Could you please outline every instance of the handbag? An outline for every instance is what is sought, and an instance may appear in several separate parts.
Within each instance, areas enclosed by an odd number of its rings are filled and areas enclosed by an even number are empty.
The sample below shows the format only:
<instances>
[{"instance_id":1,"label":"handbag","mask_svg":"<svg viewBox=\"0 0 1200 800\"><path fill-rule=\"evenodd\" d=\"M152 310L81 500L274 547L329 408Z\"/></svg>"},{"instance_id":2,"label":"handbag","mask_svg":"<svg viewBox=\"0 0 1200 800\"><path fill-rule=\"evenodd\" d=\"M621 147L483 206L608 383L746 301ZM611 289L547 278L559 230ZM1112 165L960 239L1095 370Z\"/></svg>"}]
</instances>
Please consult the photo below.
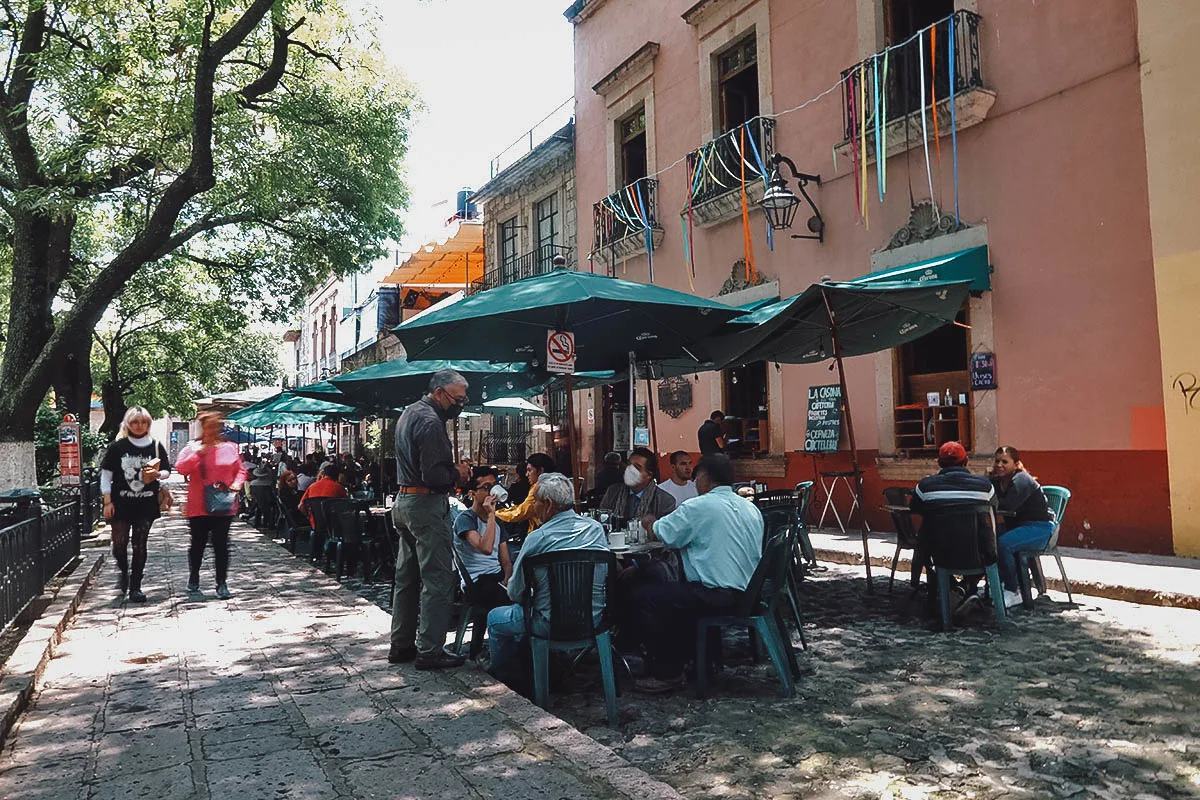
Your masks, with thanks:
<instances>
[{"instance_id":1,"label":"handbag","mask_svg":"<svg viewBox=\"0 0 1200 800\"><path fill-rule=\"evenodd\" d=\"M223 488L214 484L209 484L204 467L205 462L204 455L200 456L200 476L203 483L205 510L207 514L231 516L235 513L237 493L227 488Z\"/></svg>"}]
</instances>

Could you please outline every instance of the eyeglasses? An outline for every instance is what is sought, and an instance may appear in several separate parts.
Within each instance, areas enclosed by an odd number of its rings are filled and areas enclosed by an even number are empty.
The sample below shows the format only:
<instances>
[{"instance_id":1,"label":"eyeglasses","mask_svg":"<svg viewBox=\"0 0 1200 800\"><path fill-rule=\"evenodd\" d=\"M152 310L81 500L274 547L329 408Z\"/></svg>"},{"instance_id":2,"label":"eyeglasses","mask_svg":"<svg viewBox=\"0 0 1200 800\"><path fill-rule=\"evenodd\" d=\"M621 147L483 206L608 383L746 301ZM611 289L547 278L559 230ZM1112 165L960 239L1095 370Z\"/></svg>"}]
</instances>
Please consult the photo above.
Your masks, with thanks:
<instances>
[{"instance_id":1,"label":"eyeglasses","mask_svg":"<svg viewBox=\"0 0 1200 800\"><path fill-rule=\"evenodd\" d=\"M476 490L489 491L493 488L499 484L492 482L494 483L482 484L477 485Z\"/></svg>"}]
</instances>

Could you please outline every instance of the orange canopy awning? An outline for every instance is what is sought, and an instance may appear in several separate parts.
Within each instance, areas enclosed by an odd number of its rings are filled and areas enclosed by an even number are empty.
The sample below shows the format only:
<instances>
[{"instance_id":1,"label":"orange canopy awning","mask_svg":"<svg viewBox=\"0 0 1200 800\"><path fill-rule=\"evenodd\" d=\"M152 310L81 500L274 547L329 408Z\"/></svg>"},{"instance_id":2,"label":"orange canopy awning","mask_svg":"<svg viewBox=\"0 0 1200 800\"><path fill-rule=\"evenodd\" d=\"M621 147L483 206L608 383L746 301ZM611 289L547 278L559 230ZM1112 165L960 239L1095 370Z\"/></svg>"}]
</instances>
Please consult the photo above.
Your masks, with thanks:
<instances>
[{"instance_id":1,"label":"orange canopy awning","mask_svg":"<svg viewBox=\"0 0 1200 800\"><path fill-rule=\"evenodd\" d=\"M473 282L482 279L484 270L483 232L481 223L474 221L458 222L446 238L428 243L417 250L383 279L382 283L422 289L452 290L464 288Z\"/></svg>"}]
</instances>

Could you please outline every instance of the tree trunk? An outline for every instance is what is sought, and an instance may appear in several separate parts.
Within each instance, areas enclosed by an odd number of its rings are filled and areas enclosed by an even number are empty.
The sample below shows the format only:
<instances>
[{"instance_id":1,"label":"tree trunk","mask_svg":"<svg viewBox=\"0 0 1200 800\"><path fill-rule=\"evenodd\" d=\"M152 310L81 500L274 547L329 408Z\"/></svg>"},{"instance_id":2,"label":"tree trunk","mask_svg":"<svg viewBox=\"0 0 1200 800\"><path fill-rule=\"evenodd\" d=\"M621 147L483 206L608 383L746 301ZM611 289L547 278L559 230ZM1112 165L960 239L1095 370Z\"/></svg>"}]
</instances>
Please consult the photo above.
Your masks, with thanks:
<instances>
[{"instance_id":1,"label":"tree trunk","mask_svg":"<svg viewBox=\"0 0 1200 800\"><path fill-rule=\"evenodd\" d=\"M80 341L64 358L55 376L53 384L60 408L76 416L81 425L88 426L90 421L93 386L90 361L92 341L89 339Z\"/></svg>"},{"instance_id":2,"label":"tree trunk","mask_svg":"<svg viewBox=\"0 0 1200 800\"><path fill-rule=\"evenodd\" d=\"M104 412L104 420L98 431L112 436L117 433L127 408L119 381L110 378L101 384L101 395Z\"/></svg>"},{"instance_id":3,"label":"tree trunk","mask_svg":"<svg viewBox=\"0 0 1200 800\"><path fill-rule=\"evenodd\" d=\"M67 270L74 219L58 221L42 216L21 213L13 216L12 291L3 363L0 367L0 461L0 490L37 485L33 441L35 414L50 385L50 380L32 382L25 380L30 366L42 352L54 329L52 304Z\"/></svg>"}]
</instances>

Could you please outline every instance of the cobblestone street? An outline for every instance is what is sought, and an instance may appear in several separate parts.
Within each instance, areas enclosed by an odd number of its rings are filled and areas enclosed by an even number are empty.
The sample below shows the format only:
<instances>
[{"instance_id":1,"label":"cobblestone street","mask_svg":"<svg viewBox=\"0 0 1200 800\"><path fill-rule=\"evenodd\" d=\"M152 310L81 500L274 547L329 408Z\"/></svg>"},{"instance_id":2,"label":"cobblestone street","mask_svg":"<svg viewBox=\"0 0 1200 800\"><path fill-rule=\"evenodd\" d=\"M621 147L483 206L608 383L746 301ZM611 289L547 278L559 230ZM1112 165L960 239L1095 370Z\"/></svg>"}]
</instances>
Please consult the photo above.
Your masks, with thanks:
<instances>
[{"instance_id":1,"label":"cobblestone street","mask_svg":"<svg viewBox=\"0 0 1200 800\"><path fill-rule=\"evenodd\" d=\"M387 585L332 580L246 527L236 526L233 601L188 602L181 593L185 534L177 518L162 527L147 579L151 602L139 608L114 599L111 566L106 566L47 670L39 695L0 755L0 796L6 798L214 798L236 787L248 797L569 797L670 796L666 784L688 798L941 798L974 797L1180 798L1200 796L1200 612L1078 596L1073 608L1058 593L1029 612L1018 610L1002 633L983 615L950 634L939 633L901 583L891 595L880 577L875 596L866 596L861 569L833 565L815 574L802 586L808 641L796 700L781 700L770 668L748 661L745 635L728 640L727 665L702 702L685 690L663 698L621 694L621 731L606 726L595 664L584 664L551 699L550 711L575 727L564 725L494 683L474 665L437 675L384 664L386 617L353 594L386 608Z\"/></svg>"},{"instance_id":2,"label":"cobblestone street","mask_svg":"<svg viewBox=\"0 0 1200 800\"><path fill-rule=\"evenodd\" d=\"M1005 632L997 633L989 617L947 635L906 607L907 584L888 595L884 578L875 597L865 596L862 570L832 566L803 585L809 651L800 658L804 675L795 700L780 700L772 671L744 660L716 681L709 698L700 702L684 691L668 697L623 697L624 730L617 734L603 726L595 700L575 694L550 709L690 798L826 797L831 798L938 798L971 797L1178 798L1200 795L1200 612L1138 605L1075 595L1080 607L1067 608L1065 594L1041 600L1031 613L1017 609Z\"/></svg>"}]
</instances>

